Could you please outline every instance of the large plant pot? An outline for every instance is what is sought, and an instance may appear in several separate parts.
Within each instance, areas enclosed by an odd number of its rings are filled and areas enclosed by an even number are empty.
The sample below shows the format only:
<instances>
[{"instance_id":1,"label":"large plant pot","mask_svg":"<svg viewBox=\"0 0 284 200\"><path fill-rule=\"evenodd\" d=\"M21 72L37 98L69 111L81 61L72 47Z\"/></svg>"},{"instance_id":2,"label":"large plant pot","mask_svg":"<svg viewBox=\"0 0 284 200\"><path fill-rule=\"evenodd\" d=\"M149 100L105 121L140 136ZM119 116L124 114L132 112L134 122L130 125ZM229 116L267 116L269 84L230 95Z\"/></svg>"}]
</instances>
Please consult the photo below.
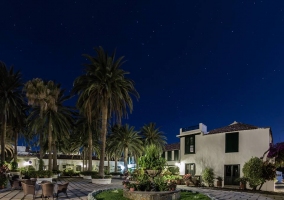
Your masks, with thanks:
<instances>
[{"instance_id":1,"label":"large plant pot","mask_svg":"<svg viewBox=\"0 0 284 200\"><path fill-rule=\"evenodd\" d=\"M87 175L88 176L83 176L83 179L90 179L88 180L92 179L92 177Z\"/></svg>"},{"instance_id":2,"label":"large plant pot","mask_svg":"<svg viewBox=\"0 0 284 200\"><path fill-rule=\"evenodd\" d=\"M245 190L246 188L246 183L244 183L240 182L240 189Z\"/></svg>"},{"instance_id":3,"label":"large plant pot","mask_svg":"<svg viewBox=\"0 0 284 200\"><path fill-rule=\"evenodd\" d=\"M222 181L219 181L218 179L217 183L217 187L222 187Z\"/></svg>"},{"instance_id":4,"label":"large plant pot","mask_svg":"<svg viewBox=\"0 0 284 200\"><path fill-rule=\"evenodd\" d=\"M92 183L97 184L111 184L111 179L92 179Z\"/></svg>"},{"instance_id":5,"label":"large plant pot","mask_svg":"<svg viewBox=\"0 0 284 200\"><path fill-rule=\"evenodd\" d=\"M37 182L36 180L37 184L42 182L43 181L48 181L52 182L52 178L36 178Z\"/></svg>"}]
</instances>

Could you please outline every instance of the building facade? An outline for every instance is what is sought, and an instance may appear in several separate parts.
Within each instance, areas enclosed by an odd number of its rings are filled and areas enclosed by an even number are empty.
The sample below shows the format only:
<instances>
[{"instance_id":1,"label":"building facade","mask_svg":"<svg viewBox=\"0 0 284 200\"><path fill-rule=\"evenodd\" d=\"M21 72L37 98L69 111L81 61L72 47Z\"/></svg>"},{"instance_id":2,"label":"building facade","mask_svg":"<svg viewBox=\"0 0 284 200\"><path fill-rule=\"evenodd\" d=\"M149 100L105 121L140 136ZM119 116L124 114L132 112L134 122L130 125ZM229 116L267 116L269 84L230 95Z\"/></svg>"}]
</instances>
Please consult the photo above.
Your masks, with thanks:
<instances>
[{"instance_id":1,"label":"building facade","mask_svg":"<svg viewBox=\"0 0 284 200\"><path fill-rule=\"evenodd\" d=\"M212 168L216 177L220 176L224 178L223 185L237 185L239 184L236 179L243 176L242 169L245 163L252 157L263 157L265 152L269 149L269 145L273 142L272 133L270 128L261 128L256 126L235 122L230 125L207 132L207 126L201 123L195 126L180 129L180 134L176 136L180 138L180 161L174 164L179 166L181 175L188 174L197 175L201 175L205 168ZM268 182L261 188L263 190L274 191L274 183ZM167 151L165 154L165 158L167 158Z\"/></svg>"}]
</instances>

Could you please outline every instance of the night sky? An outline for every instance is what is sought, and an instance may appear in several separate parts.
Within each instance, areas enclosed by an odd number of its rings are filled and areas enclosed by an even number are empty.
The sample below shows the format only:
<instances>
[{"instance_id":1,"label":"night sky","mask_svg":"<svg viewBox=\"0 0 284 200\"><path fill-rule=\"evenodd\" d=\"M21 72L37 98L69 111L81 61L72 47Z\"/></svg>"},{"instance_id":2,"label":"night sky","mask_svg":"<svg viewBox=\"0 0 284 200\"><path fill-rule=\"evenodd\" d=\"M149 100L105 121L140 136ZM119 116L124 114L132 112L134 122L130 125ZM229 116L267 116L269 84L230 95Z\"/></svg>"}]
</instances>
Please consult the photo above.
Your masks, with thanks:
<instances>
[{"instance_id":1,"label":"night sky","mask_svg":"<svg viewBox=\"0 0 284 200\"><path fill-rule=\"evenodd\" d=\"M284 111L283 107L284 97L284 0L244 1L234 0L184 0L176 1L142 0L138 1L132 0L89 0L65 1L61 0L33 1L12 0L0 2L0 60L22 72L25 81L38 77L47 80L55 80L70 92L74 79L84 73L84 63L89 63L81 54L96 55L93 47L101 46L110 53L117 49L117 57L124 56L127 61L122 68L131 73L128 77L135 81L135 86L141 97L139 101L135 101L133 113L124 122L136 127L138 131L145 123L154 122L168 136L168 143L178 142L179 129L201 123L207 124L208 130L228 125L236 121L263 127L271 127L275 142L284 141ZM67 104L75 105L76 97Z\"/></svg>"}]
</instances>

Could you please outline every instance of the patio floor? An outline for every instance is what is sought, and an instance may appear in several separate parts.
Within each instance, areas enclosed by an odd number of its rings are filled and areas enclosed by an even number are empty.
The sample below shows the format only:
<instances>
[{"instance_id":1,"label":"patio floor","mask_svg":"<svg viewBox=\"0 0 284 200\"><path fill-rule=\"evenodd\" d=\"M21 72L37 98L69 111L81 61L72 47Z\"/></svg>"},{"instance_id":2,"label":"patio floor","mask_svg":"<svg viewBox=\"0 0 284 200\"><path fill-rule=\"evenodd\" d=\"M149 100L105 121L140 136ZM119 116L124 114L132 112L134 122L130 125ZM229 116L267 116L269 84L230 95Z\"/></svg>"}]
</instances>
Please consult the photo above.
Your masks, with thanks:
<instances>
[{"instance_id":1,"label":"patio floor","mask_svg":"<svg viewBox=\"0 0 284 200\"><path fill-rule=\"evenodd\" d=\"M88 194L95 190L98 190L110 188L123 188L121 179L112 179L112 184L107 185L93 184L92 185L91 180L88 180L75 177L77 178L61 178L56 182L58 183L62 183L69 182L68 188L67 192L68 196L67 198L64 193L60 193L58 198L53 198L56 199L61 199L80 200L87 200L87 198ZM8 188L0 190L0 199L3 200L19 200L23 198L24 194L22 190L12 190L12 192L9 186L8 187ZM36 195L35 199L41 199L42 190L40 189L36 191ZM28 200L33 199L32 195L28 195L23 199Z\"/></svg>"}]
</instances>

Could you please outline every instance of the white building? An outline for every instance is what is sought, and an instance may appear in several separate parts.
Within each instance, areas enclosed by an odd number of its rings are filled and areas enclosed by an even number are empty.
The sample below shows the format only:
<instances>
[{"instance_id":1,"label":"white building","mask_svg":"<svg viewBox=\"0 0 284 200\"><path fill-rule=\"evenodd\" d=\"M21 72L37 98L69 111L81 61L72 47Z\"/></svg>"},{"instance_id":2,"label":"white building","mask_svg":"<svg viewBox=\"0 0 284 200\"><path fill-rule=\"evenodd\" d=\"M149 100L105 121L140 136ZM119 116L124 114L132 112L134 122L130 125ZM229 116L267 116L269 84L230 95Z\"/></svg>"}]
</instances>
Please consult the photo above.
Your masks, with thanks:
<instances>
[{"instance_id":1,"label":"white building","mask_svg":"<svg viewBox=\"0 0 284 200\"><path fill-rule=\"evenodd\" d=\"M177 164L180 168L180 173L181 175L189 173L193 175L201 175L203 170L207 167L212 168L216 176L220 176L224 178L223 185L238 185L235 179L243 176L242 169L245 163L252 157L263 157L263 155L269 148L269 144L273 142L271 128L261 128L251 125L235 122L230 125L207 132L207 126L201 123L198 125L180 129L180 134L176 136L180 138L180 160ZM272 181L263 185L262 190L274 191L274 183ZM173 161L167 163L172 164ZM167 159L166 154L165 157Z\"/></svg>"}]
</instances>

